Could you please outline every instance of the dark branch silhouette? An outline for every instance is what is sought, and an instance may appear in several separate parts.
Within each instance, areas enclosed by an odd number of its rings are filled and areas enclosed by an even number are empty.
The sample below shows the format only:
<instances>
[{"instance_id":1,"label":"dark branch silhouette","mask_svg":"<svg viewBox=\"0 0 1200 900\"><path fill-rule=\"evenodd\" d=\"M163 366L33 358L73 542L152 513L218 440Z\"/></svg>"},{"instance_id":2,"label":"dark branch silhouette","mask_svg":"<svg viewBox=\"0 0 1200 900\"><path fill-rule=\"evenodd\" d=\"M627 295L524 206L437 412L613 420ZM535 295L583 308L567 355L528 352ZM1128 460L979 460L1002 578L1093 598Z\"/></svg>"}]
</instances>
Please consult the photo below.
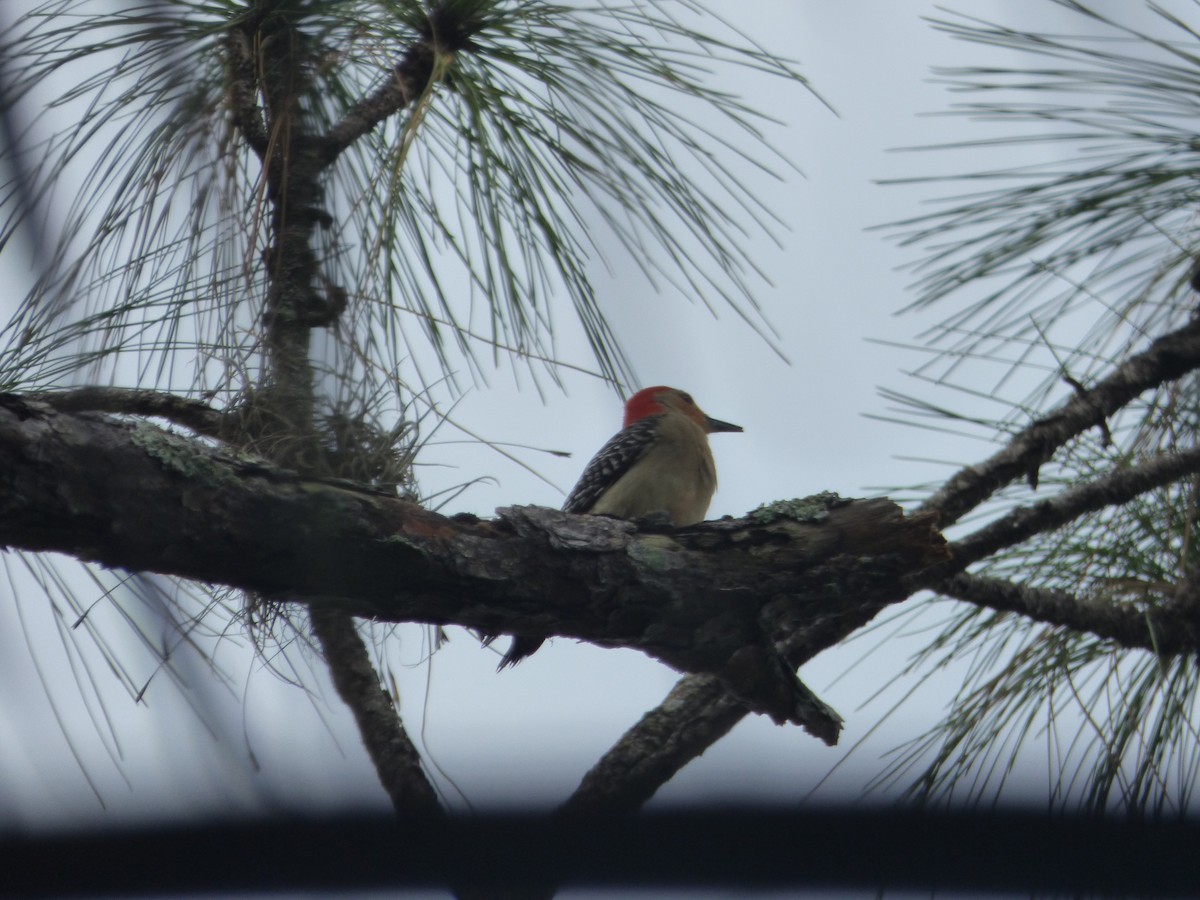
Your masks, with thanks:
<instances>
[{"instance_id":1,"label":"dark branch silhouette","mask_svg":"<svg viewBox=\"0 0 1200 900\"><path fill-rule=\"evenodd\" d=\"M531 507L504 509L496 520L440 516L408 501L343 482L314 479L165 432L149 424L124 422L97 414L59 412L48 405L6 394L0 402L0 468L9 475L0 494L0 544L30 550L54 550L111 566L169 574L241 588L277 600L384 621L417 621L539 637L561 634L606 646L634 647L684 672L714 675L751 709L803 725L828 743L835 741L841 721L795 677L793 658L834 643L907 594L907 578L946 559L945 544L927 518L907 518L887 500L847 501L832 496L778 505L744 519L719 521L679 530L641 530L632 522Z\"/></svg>"}]
</instances>

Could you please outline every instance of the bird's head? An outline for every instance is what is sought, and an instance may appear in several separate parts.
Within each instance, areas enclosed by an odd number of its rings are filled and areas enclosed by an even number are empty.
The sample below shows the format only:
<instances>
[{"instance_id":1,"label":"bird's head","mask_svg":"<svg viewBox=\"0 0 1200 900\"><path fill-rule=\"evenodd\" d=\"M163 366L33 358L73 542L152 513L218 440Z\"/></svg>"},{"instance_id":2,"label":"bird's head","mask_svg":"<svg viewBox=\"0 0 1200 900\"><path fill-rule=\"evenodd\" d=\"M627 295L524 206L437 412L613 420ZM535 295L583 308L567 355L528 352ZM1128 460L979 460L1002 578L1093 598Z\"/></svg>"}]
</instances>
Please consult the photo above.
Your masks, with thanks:
<instances>
[{"instance_id":1,"label":"bird's head","mask_svg":"<svg viewBox=\"0 0 1200 900\"><path fill-rule=\"evenodd\" d=\"M664 386L655 386L640 390L626 402L625 411L624 428L648 416L658 415L673 411L680 413L688 417L707 433L720 432L743 432L743 427L709 417L698 407L690 394L675 388Z\"/></svg>"}]
</instances>

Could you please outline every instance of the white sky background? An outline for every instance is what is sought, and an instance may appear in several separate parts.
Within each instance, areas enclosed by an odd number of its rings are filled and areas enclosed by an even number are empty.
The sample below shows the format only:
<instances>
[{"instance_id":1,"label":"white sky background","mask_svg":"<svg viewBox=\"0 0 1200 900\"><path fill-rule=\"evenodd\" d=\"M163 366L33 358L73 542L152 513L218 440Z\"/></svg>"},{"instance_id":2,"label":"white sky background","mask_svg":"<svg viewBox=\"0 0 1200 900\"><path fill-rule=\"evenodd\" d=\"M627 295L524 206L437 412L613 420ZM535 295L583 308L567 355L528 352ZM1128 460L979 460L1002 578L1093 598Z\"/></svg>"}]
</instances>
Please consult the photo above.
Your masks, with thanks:
<instances>
[{"instance_id":1,"label":"white sky background","mask_svg":"<svg viewBox=\"0 0 1200 900\"><path fill-rule=\"evenodd\" d=\"M965 462L988 456L989 445L863 418L885 407L874 393L879 384L920 392L898 373L921 358L865 339L907 340L940 315L893 317L911 298L899 266L915 257L866 227L913 215L937 188L884 188L873 180L970 168L977 164L965 156L890 153L888 149L982 135L961 119L918 117L945 108L951 97L927 80L930 66L978 62L984 51L937 34L919 17L935 13L934 4L917 1L713 0L769 49L794 59L840 117L794 86L758 79L745 81L757 104L788 123L771 134L772 142L805 172L782 183L754 182L789 223L781 249L765 243L755 257L774 282L757 296L792 365L784 363L729 310L713 319L701 305L654 293L630 270L599 286L643 385L665 383L688 389L709 414L744 425L746 433L714 436L721 485L709 516L739 515L766 501L828 490L860 497L880 487L942 478L952 469L902 460L906 456ZM22 602L23 624L0 581L0 827L51 826L294 808L388 806L352 724L324 681L309 681L314 697L268 673L245 640L231 640L219 651L234 683L221 688L199 662L190 671L190 690L207 712L207 728L161 678L139 706L95 672L121 744L118 751L98 738L60 646L44 641L37 661L47 672L62 728L43 691L22 633L54 633L35 603ZM632 651L605 651L559 638L511 672L495 673L496 657L458 629L430 665L422 665L421 631L407 628L389 646L406 722L456 805L447 775L476 807L509 802L552 806L567 796L602 752L671 688L677 674ZM543 400L523 372L499 369L460 402L454 416L490 439L571 451L572 459L526 454L557 490L483 447L431 446L420 480L427 493L485 474L496 478L458 497L446 510L490 515L496 507L518 504L558 505L590 456L620 425L620 400L594 378L567 376L565 395L548 386ZM662 790L654 804L721 799L802 803L835 763L877 725L905 685L862 707L895 676L921 637L893 641L844 678L865 644L826 653L801 671L807 683L847 719L841 747L830 749L798 730L751 716ZM955 688L952 672L939 690L927 690L870 738L814 797L828 800L853 799L880 766L880 754L934 722ZM1079 23L1047 3L958 1L948 5L980 17L1045 30L1078 30ZM587 360L585 347L568 333L559 348L566 359ZM1033 794L1046 775L1031 764ZM83 769L99 789L104 808L89 787Z\"/></svg>"}]
</instances>

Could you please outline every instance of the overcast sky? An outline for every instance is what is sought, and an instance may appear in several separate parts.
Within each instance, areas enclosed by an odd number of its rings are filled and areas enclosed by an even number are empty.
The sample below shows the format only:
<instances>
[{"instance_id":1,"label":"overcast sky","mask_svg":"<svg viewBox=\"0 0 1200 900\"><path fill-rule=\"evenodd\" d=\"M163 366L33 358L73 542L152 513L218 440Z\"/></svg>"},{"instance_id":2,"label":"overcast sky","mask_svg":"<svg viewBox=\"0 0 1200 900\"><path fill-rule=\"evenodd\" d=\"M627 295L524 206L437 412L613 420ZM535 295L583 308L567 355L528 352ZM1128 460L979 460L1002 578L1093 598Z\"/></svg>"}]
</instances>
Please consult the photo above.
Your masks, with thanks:
<instances>
[{"instance_id":1,"label":"overcast sky","mask_svg":"<svg viewBox=\"0 0 1200 900\"><path fill-rule=\"evenodd\" d=\"M746 174L788 224L779 247L763 242L755 257L770 279L756 294L787 363L730 312L655 293L630 269L601 280L600 291L643 385L666 383L689 390L708 413L744 425L745 433L713 437L721 484L709 516L742 514L763 502L829 490L851 497L945 476L951 469L910 458L964 462L988 455L987 444L881 423L862 414L883 412L878 385L912 389L901 374L921 358L867 339L910 340L935 316L894 316L911 298L901 266L915 256L866 228L915 214L937 189L880 187L878 180L970 167L966 158L891 152L891 148L939 142L976 134L964 120L920 116L946 107L949 97L929 79L930 67L979 61L982 51L938 35L920 18L936 10L920 0L736 0L714 0L769 49L794 58L838 115L795 86L747 76L733 84L784 122L769 138L803 173L777 183ZM219 653L230 682L221 685L201 663L181 662L205 724L163 677L153 682L141 706L107 683L102 664L93 674L104 703L82 698L45 604L7 602L0 586L0 823L41 825L313 806L388 806L351 723L322 679L305 672L306 690L270 673L245 638L231 637ZM678 675L643 656L556 640L513 671L495 674L496 656L459 630L429 664L423 662L422 630L405 627L388 641L406 722L452 804L556 803L565 797L596 758L673 685ZM825 654L802 671L803 678L847 719L841 747L830 749L796 729L751 716L665 788L654 803L727 798L803 803L850 748L867 740L814 796L831 800L858 798L887 748L916 735L939 715L954 685L954 672L871 734L909 683L892 681L921 635L896 640L843 677L863 652L863 643ZM558 506L590 456L620 425L620 400L609 387L584 375L566 375L564 392L531 390L528 376L501 367L465 395L454 416L488 439L570 451L571 458L525 453L545 482L483 447L433 441L422 461L421 486L428 494L486 474L494 479L462 494L446 509L487 515L510 503ZM1073 30L1077 24L1047 2L960 2L948 5L978 16L1045 30ZM568 359L587 361L582 343L566 329L559 350ZM112 717L116 739L103 737L92 716ZM37 640L37 660L27 650L25 634L56 636ZM51 685L49 703L36 671L39 664ZM463 437L443 428L439 440Z\"/></svg>"}]
</instances>

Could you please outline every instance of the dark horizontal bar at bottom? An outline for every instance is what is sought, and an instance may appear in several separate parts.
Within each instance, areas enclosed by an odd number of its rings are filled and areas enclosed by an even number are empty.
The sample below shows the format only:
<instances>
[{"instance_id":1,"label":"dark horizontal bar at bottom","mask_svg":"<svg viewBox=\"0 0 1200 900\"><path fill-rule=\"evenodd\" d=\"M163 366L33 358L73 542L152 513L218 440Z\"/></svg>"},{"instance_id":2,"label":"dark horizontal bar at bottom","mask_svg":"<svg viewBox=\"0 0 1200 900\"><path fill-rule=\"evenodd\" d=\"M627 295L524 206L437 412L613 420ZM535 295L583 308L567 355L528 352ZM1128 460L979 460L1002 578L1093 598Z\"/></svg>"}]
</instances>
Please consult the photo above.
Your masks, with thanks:
<instances>
[{"instance_id":1,"label":"dark horizontal bar at bottom","mask_svg":"<svg viewBox=\"0 0 1200 900\"><path fill-rule=\"evenodd\" d=\"M1030 893L1059 892L1195 897L1200 889L1200 824L1192 820L1148 823L1035 815L823 810L788 812L738 809L655 813L632 818L568 818L519 814L464 817L432 822L370 816L206 822L201 824L48 835L0 835L0 897L47 897L283 891L336 891L444 886L472 889L527 888L541 884L608 887L872 888Z\"/></svg>"}]
</instances>

